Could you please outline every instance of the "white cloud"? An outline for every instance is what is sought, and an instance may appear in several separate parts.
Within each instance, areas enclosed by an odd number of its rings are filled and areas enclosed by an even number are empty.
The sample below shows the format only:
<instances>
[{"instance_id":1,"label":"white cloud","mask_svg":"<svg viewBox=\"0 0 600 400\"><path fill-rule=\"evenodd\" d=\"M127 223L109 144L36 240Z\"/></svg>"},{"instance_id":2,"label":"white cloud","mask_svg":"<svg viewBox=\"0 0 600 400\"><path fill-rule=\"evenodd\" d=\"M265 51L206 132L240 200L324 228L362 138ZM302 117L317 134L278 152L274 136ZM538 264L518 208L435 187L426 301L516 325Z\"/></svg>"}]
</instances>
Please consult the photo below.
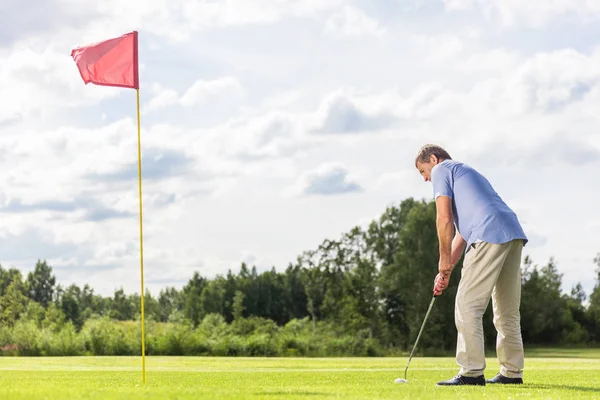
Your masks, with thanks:
<instances>
[{"instance_id":1,"label":"white cloud","mask_svg":"<svg viewBox=\"0 0 600 400\"><path fill-rule=\"evenodd\" d=\"M189 107L200 104L208 100L221 96L226 99L235 98L242 95L243 91L242 87L236 77L225 77L213 80L198 80L181 96L181 104L186 107Z\"/></svg>"},{"instance_id":2,"label":"white cloud","mask_svg":"<svg viewBox=\"0 0 600 400\"><path fill-rule=\"evenodd\" d=\"M229 27L271 23L287 18L316 18L325 12L339 8L343 4L344 0L262 0L247 1L241 0L209 0L205 1L185 0L148 0L142 3L107 0L99 3L58 0L36 1L28 6L41 11L34 13L26 13L19 7L20 3L11 0L3 6L3 16L6 23L0 33L11 41L27 40L38 44L49 43L39 39L40 35L53 36L57 48L64 44L71 46L98 41L136 29L150 37L159 37L173 43L189 42L195 31L221 27ZM79 42L74 44L73 37Z\"/></svg>"},{"instance_id":3,"label":"white cloud","mask_svg":"<svg viewBox=\"0 0 600 400\"><path fill-rule=\"evenodd\" d=\"M365 12L358 8L351 6L345 6L342 10L329 17L327 21L325 30L328 34L344 36L351 36L372 35L378 37L384 35L386 31L384 27L382 27L378 21L368 16Z\"/></svg>"},{"instance_id":4,"label":"white cloud","mask_svg":"<svg viewBox=\"0 0 600 400\"><path fill-rule=\"evenodd\" d=\"M303 142L308 144L308 140L299 129L302 122L292 115L280 112L272 112L267 114L253 118L239 121L232 121L223 129L218 129L212 134L219 144L221 153L234 157L249 160L276 157L290 156L301 148Z\"/></svg>"},{"instance_id":5,"label":"white cloud","mask_svg":"<svg viewBox=\"0 0 600 400\"><path fill-rule=\"evenodd\" d=\"M338 90L326 96L322 101L317 112L316 118L318 126L315 128L317 133L345 133L349 134L370 131L377 131L386 128L392 123L393 117L385 112L385 110L375 109L369 109L367 105L362 107L356 103L360 101L360 96L353 96Z\"/></svg>"},{"instance_id":6,"label":"white cloud","mask_svg":"<svg viewBox=\"0 0 600 400\"><path fill-rule=\"evenodd\" d=\"M240 100L244 94L244 90L238 79L234 77L224 77L211 80L196 80L181 96L175 90L168 88L164 88L160 85L153 85L152 91L154 95L147 104L146 109L149 111L154 111L178 104L184 107L193 107L204 104L208 102L216 102L235 103Z\"/></svg>"},{"instance_id":7,"label":"white cloud","mask_svg":"<svg viewBox=\"0 0 600 400\"><path fill-rule=\"evenodd\" d=\"M363 190L356 178L351 175L345 166L339 163L326 163L314 169L302 173L294 186L287 189L285 195L339 195L349 193L361 192Z\"/></svg>"},{"instance_id":8,"label":"white cloud","mask_svg":"<svg viewBox=\"0 0 600 400\"><path fill-rule=\"evenodd\" d=\"M431 65L436 65L443 64L458 57L464 49L464 42L459 38L452 35L415 35L412 39L416 44L418 46L425 50L425 61Z\"/></svg>"},{"instance_id":9,"label":"white cloud","mask_svg":"<svg viewBox=\"0 0 600 400\"><path fill-rule=\"evenodd\" d=\"M470 74L479 73L483 74L504 75L510 74L518 65L518 62L521 61L518 55L505 49L492 49L482 53L474 53L470 55L465 59L460 59L456 61L456 67L459 71Z\"/></svg>"},{"instance_id":10,"label":"white cloud","mask_svg":"<svg viewBox=\"0 0 600 400\"><path fill-rule=\"evenodd\" d=\"M417 172L416 168L411 168L411 165L406 165L404 169L397 171L385 173L378 177L373 188L376 190L389 193L393 193L402 197L411 197L413 193L417 192L419 187L416 185L421 185L423 182L421 177Z\"/></svg>"},{"instance_id":11,"label":"white cloud","mask_svg":"<svg viewBox=\"0 0 600 400\"><path fill-rule=\"evenodd\" d=\"M149 111L153 111L167 107L177 103L179 97L176 91L172 89L164 89L158 93L153 97L151 99L148 103L146 109Z\"/></svg>"},{"instance_id":12,"label":"white cloud","mask_svg":"<svg viewBox=\"0 0 600 400\"><path fill-rule=\"evenodd\" d=\"M56 110L60 108L97 104L101 100L117 96L121 92L115 88L102 88L83 85L75 64L68 54L61 54L49 49L39 52L23 46L15 46L9 49L0 50L0 56L3 61L0 65L0 91L3 95L0 101L0 121L8 122L17 121L35 116L47 118Z\"/></svg>"},{"instance_id":13,"label":"white cloud","mask_svg":"<svg viewBox=\"0 0 600 400\"><path fill-rule=\"evenodd\" d=\"M509 26L524 24L529 26L538 27L546 25L557 20L574 18L578 21L586 23L591 23L597 21L600 16L600 3L596 1L580 0L558 0L536 1L506 0L444 0L445 7L449 10L455 10L478 9L489 19L493 19L498 18L504 25Z\"/></svg>"},{"instance_id":14,"label":"white cloud","mask_svg":"<svg viewBox=\"0 0 600 400\"><path fill-rule=\"evenodd\" d=\"M241 0L201 1L186 1L183 7L184 13L192 28L197 29L218 26L231 26L248 24L271 23L286 17L314 17L319 13L339 6L344 1L340 0L280 0L276 1L264 0L255 0L251 2Z\"/></svg>"}]
</instances>

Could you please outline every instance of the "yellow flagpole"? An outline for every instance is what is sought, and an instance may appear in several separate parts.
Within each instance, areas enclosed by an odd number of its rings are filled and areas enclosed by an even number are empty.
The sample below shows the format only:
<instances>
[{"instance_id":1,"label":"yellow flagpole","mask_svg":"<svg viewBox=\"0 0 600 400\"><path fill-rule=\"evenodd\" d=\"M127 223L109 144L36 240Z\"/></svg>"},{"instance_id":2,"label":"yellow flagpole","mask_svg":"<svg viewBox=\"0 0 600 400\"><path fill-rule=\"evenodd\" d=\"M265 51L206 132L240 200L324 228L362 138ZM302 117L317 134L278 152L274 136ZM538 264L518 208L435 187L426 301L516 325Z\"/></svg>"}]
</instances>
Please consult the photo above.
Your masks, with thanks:
<instances>
[{"instance_id":1,"label":"yellow flagpole","mask_svg":"<svg viewBox=\"0 0 600 400\"><path fill-rule=\"evenodd\" d=\"M141 168L141 137L140 114L140 104L139 89L136 89L137 111L138 142L138 184L139 188L140 222L140 262L141 284L141 331L142 335L141 339L142 343L142 375L143 383L146 384L145 357L145 327L144 304L144 282L143 259L143 246L142 213L142 191Z\"/></svg>"}]
</instances>

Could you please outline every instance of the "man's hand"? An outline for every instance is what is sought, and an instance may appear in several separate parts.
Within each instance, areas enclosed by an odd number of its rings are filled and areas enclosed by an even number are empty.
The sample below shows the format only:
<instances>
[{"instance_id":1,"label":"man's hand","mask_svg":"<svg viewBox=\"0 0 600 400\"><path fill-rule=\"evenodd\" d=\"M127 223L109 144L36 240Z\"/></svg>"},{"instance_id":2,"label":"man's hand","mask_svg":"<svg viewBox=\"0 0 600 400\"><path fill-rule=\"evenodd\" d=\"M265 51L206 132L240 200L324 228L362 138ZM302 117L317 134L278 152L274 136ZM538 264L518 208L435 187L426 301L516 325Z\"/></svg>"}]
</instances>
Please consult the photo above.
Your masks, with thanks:
<instances>
[{"instance_id":1,"label":"man's hand","mask_svg":"<svg viewBox=\"0 0 600 400\"><path fill-rule=\"evenodd\" d=\"M442 294L443 290L445 290L448 286L450 277L450 273L446 274L448 275L442 275L441 273L436 276L436 277L434 281L434 296L438 296Z\"/></svg>"},{"instance_id":2,"label":"man's hand","mask_svg":"<svg viewBox=\"0 0 600 400\"><path fill-rule=\"evenodd\" d=\"M451 263L440 261L439 264L439 269L438 267L439 272L434 281L434 293L437 297L437 295L441 295L443 290L445 290L448 286L450 278L454 265Z\"/></svg>"}]
</instances>

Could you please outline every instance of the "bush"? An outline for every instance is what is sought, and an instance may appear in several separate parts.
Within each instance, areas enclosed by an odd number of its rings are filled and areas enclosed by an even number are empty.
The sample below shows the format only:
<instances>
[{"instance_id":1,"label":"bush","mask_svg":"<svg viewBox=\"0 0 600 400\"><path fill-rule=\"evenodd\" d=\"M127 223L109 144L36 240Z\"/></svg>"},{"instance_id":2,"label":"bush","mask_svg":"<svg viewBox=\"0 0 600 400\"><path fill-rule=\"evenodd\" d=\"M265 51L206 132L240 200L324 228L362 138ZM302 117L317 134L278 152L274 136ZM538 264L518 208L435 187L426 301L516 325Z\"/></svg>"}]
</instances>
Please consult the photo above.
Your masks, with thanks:
<instances>
[{"instance_id":1,"label":"bush","mask_svg":"<svg viewBox=\"0 0 600 400\"><path fill-rule=\"evenodd\" d=\"M261 356L265 357L270 356L276 356L280 354L279 347L276 340L269 335L264 333L250 336L246 341L245 348L245 355L250 356Z\"/></svg>"},{"instance_id":2,"label":"bush","mask_svg":"<svg viewBox=\"0 0 600 400\"><path fill-rule=\"evenodd\" d=\"M34 321L22 321L20 320L15 323L13 330L13 344L16 345L18 355L31 356L37 356L41 355L41 350L42 334L36 325Z\"/></svg>"},{"instance_id":3,"label":"bush","mask_svg":"<svg viewBox=\"0 0 600 400\"><path fill-rule=\"evenodd\" d=\"M41 351L43 355L52 356L74 356L83 354L85 351L85 346L81 336L77 335L75 327L72 322L69 322L64 325L60 331L54 332L45 328L42 332Z\"/></svg>"},{"instance_id":4,"label":"bush","mask_svg":"<svg viewBox=\"0 0 600 400\"><path fill-rule=\"evenodd\" d=\"M241 318L228 325L220 314L208 314L195 329L188 321L159 323L150 319L146 325L146 355L181 356L185 355L206 356L255 356L266 357L287 356L377 356L385 354L377 340L369 338L364 334L356 335L340 334L333 325L319 323L315 331L311 319L292 320L283 327L277 326L273 321L259 317ZM38 320L18 320L14 327L0 326L0 355L46 356L105 355L139 355L141 350L141 321L118 321L105 316L94 316L87 320L79 332L73 322L58 320L40 324Z\"/></svg>"},{"instance_id":5,"label":"bush","mask_svg":"<svg viewBox=\"0 0 600 400\"><path fill-rule=\"evenodd\" d=\"M115 321L105 317L87 320L80 333L83 339L85 350L92 355L134 355L139 354L141 347L141 342L138 336L138 329L136 323Z\"/></svg>"}]
</instances>

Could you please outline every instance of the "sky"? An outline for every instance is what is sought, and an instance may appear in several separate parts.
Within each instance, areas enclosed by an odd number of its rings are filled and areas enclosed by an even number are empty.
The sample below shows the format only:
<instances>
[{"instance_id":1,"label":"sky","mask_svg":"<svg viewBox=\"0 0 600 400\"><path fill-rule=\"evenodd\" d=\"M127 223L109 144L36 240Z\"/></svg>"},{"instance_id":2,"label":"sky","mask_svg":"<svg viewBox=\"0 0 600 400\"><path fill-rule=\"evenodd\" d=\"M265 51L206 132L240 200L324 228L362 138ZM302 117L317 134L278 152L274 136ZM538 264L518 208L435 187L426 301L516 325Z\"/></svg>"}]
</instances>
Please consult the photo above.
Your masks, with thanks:
<instances>
[{"instance_id":1,"label":"sky","mask_svg":"<svg viewBox=\"0 0 600 400\"><path fill-rule=\"evenodd\" d=\"M261 271L274 267L281 272L304 251L314 249L325 239L337 239L356 225L366 226L387 208L409 198L432 200L432 189L413 166L417 150L427 142L444 146L453 158L480 170L518 216L530 240L522 253L542 267L553 257L567 293L578 282L589 296L595 284L594 257L599 253L600 145L600 1L576 0L525 2L518 0L150 0L144 2L53 0L1 0L0 53L0 265L20 268L26 275L40 258L50 263L61 286L90 284L97 293L110 296L120 287L127 293L140 292L140 241L135 90L84 84L70 55L72 48L139 31L144 278L146 287L155 295L166 286L182 287L196 271L208 278L238 270L243 261Z\"/></svg>"}]
</instances>

